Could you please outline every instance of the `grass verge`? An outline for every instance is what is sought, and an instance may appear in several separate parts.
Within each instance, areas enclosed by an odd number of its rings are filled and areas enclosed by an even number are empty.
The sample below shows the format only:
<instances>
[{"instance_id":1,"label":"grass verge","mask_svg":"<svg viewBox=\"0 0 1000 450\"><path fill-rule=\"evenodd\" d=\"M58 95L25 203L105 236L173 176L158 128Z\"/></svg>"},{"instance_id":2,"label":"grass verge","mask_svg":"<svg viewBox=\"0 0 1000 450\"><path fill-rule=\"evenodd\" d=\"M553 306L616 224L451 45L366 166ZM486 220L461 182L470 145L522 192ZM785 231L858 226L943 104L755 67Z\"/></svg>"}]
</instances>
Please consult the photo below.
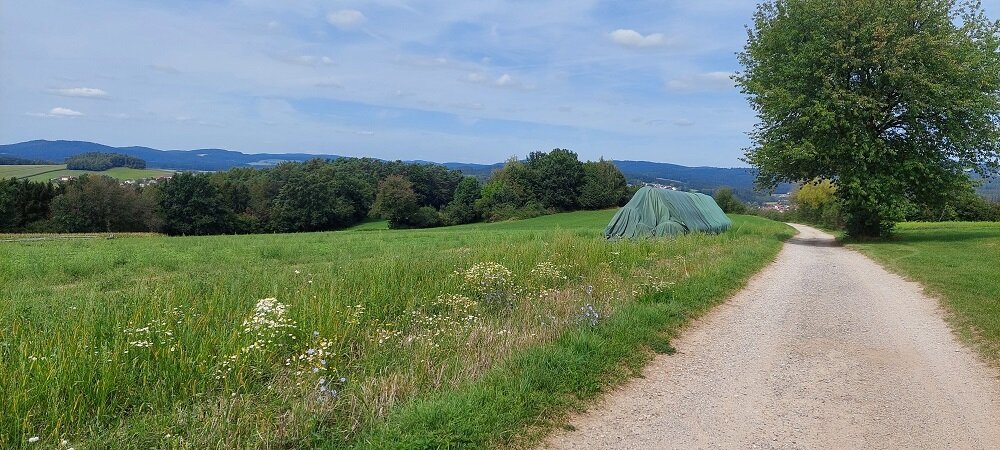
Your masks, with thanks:
<instances>
[{"instance_id":1,"label":"grass verge","mask_svg":"<svg viewBox=\"0 0 1000 450\"><path fill-rule=\"evenodd\" d=\"M701 268L669 289L648 293L616 312L612 318L595 326L575 329L549 344L524 350L478 380L455 389L418 399L407 404L357 441L356 448L518 448L537 443L549 428L559 425L567 413L605 390L641 373L642 368L655 353L673 353L668 340L685 324L740 289L751 276L769 263L780 248L781 242L793 234L790 228L771 227L772 235L740 251L732 252L716 264ZM758 219L737 221L740 226L769 228Z\"/></svg>"},{"instance_id":2,"label":"grass verge","mask_svg":"<svg viewBox=\"0 0 1000 450\"><path fill-rule=\"evenodd\" d=\"M980 348L989 360L1000 366L1000 222L955 222L925 223L900 223L893 237L885 241L853 242L847 244L871 257L893 271L922 284L930 294L940 298L950 315L950 320L960 335Z\"/></svg>"}]
</instances>

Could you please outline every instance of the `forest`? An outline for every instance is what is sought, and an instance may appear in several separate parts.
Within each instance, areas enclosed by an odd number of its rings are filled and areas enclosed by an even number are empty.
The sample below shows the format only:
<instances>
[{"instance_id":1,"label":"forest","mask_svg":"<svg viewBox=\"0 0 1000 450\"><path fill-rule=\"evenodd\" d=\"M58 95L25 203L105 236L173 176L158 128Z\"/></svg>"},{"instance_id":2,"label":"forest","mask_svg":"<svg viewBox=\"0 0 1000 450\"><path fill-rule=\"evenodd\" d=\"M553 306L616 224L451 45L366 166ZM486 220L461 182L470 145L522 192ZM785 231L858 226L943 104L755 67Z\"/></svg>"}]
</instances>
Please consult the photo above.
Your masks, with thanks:
<instances>
[{"instance_id":1,"label":"forest","mask_svg":"<svg viewBox=\"0 0 1000 450\"><path fill-rule=\"evenodd\" d=\"M287 162L270 169L237 168L215 173L180 173L166 181L142 187L101 176L87 175L59 184L12 179L0 180L0 232L159 232L171 235L199 235L301 232L343 229L371 219L385 219L391 228L422 228L482 221L496 221L584 209L594 210L616 206L628 200L631 193L623 175L609 160L580 162L576 153L561 148L548 152L533 152L524 160L512 158L482 185L477 179L439 165L360 158L316 159L305 162Z\"/></svg>"},{"instance_id":2,"label":"forest","mask_svg":"<svg viewBox=\"0 0 1000 450\"><path fill-rule=\"evenodd\" d=\"M81 170L102 171L117 167L124 167L136 169L146 169L146 162L139 158L122 154L98 152L89 152L70 157L65 160L66 168L72 170Z\"/></svg>"}]
</instances>

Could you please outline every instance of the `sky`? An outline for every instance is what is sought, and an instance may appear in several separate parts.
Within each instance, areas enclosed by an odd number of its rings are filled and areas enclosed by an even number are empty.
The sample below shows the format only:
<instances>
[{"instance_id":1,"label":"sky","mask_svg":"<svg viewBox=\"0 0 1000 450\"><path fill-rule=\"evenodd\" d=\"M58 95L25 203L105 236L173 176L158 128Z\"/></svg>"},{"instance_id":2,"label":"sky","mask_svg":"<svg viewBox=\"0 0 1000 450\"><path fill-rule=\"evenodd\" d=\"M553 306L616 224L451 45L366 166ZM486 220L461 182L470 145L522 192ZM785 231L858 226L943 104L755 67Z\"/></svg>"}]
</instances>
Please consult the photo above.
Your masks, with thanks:
<instances>
[{"instance_id":1,"label":"sky","mask_svg":"<svg viewBox=\"0 0 1000 450\"><path fill-rule=\"evenodd\" d=\"M0 144L37 139L87 140L115 146L138 145L164 149L224 148L252 153L317 153L390 159L493 163L534 151L568 147L585 159L626 159L726 167L737 167L756 118L729 76L740 69L735 54L743 47L755 2L743 0L527 0L425 1L393 0L348 1L288 0L34 0L0 2ZM1000 10L1000 0L982 2L992 17Z\"/></svg>"}]
</instances>

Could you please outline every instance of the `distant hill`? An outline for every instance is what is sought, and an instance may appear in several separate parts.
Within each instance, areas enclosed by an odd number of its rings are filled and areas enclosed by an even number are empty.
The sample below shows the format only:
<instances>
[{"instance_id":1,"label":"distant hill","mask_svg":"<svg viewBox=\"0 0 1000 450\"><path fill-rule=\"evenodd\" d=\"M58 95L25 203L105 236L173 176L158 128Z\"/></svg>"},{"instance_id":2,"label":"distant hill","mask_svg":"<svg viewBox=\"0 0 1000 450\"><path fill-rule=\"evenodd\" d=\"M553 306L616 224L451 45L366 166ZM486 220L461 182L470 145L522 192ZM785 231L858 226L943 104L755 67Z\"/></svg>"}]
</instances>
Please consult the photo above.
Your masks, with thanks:
<instances>
[{"instance_id":1,"label":"distant hill","mask_svg":"<svg viewBox=\"0 0 1000 450\"><path fill-rule=\"evenodd\" d=\"M339 155L323 155L300 153L276 153L248 154L236 151L216 149L176 150L162 150L145 147L113 147L85 141L58 141L36 140L14 144L0 145L0 157L7 156L29 159L41 159L61 162L69 157L89 152L117 153L143 159L149 168L209 171L225 170L235 167L269 167L285 161L304 161L314 158L337 159ZM673 164L643 161L613 161L622 171L630 182L644 182L675 186L681 189L690 189L709 192L723 186L731 187L740 198L759 200L767 196L753 191L753 169L744 168L689 167ZM503 163L489 164L478 164L449 162L439 164L482 179L487 178L493 170L502 167ZM776 191L780 193L788 192L790 185L783 185Z\"/></svg>"},{"instance_id":2,"label":"distant hill","mask_svg":"<svg viewBox=\"0 0 1000 450\"><path fill-rule=\"evenodd\" d=\"M283 161L305 161L316 157L332 159L340 157L336 155L319 155L299 153L283 154L247 154L236 151L217 149L175 150L162 150L145 147L113 147L85 141L57 141L36 140L13 144L0 145L0 156L12 156L33 159L43 159L61 162L69 157L84 153L94 152L123 154L145 160L147 167L178 170L214 171L225 170L235 167L268 167Z\"/></svg>"}]
</instances>

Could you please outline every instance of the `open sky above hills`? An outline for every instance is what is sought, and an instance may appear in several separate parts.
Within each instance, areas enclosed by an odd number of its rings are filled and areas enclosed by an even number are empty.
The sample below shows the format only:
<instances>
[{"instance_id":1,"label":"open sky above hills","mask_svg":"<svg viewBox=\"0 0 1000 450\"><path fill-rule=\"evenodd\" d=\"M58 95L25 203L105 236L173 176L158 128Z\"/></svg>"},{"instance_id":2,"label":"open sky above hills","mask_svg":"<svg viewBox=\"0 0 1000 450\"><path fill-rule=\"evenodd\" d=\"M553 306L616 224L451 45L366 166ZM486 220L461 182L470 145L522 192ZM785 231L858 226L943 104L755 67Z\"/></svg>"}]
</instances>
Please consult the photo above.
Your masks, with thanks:
<instances>
[{"instance_id":1,"label":"open sky above hills","mask_svg":"<svg viewBox=\"0 0 1000 450\"><path fill-rule=\"evenodd\" d=\"M37 139L82 139L120 146L141 145L163 148L227 148L250 152L299 152L442 161L495 162L514 154L565 146L583 157L662 161L691 165L737 166L755 117L729 77L739 69L735 54L743 45L755 2L743 0L669 1L558 0L447 2L392 0L356 1L173 0L167 1L96 0L92 1L40 0L4 3L0 14L0 143ZM987 0L983 5L994 18L1000 11L1000 0Z\"/></svg>"}]
</instances>

